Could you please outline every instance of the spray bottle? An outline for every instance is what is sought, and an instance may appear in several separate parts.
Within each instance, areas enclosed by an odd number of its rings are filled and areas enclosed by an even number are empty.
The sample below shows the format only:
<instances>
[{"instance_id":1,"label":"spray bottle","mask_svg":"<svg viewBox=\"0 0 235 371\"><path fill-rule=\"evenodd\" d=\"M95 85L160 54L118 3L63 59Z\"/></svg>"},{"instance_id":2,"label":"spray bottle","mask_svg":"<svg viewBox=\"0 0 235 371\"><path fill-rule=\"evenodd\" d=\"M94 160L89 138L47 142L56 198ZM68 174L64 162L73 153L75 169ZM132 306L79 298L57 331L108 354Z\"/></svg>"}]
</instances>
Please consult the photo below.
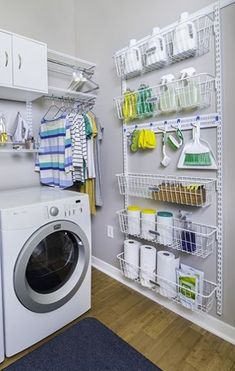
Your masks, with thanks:
<instances>
[{"instance_id":1,"label":"spray bottle","mask_svg":"<svg viewBox=\"0 0 235 371\"><path fill-rule=\"evenodd\" d=\"M182 222L182 230L181 235L180 237L182 250L187 252L191 252L191 253L196 251L196 235L194 231L193 230L192 222L193 221L189 220L189 215L193 214L192 213L186 212L179 210L179 217Z\"/></svg>"},{"instance_id":2,"label":"spray bottle","mask_svg":"<svg viewBox=\"0 0 235 371\"><path fill-rule=\"evenodd\" d=\"M197 108L200 104L200 99L199 88L197 83L193 77L196 71L194 67L190 67L180 71L181 76L180 79L179 83L178 96L180 109L186 110L189 109Z\"/></svg>"},{"instance_id":3,"label":"spray bottle","mask_svg":"<svg viewBox=\"0 0 235 371\"><path fill-rule=\"evenodd\" d=\"M161 90L159 102L160 111L163 113L169 113L177 111L178 106L177 104L177 100L175 88L174 83L172 83L174 79L174 75L173 74L170 74L162 76L161 81L161 86L160 90Z\"/></svg>"}]
</instances>

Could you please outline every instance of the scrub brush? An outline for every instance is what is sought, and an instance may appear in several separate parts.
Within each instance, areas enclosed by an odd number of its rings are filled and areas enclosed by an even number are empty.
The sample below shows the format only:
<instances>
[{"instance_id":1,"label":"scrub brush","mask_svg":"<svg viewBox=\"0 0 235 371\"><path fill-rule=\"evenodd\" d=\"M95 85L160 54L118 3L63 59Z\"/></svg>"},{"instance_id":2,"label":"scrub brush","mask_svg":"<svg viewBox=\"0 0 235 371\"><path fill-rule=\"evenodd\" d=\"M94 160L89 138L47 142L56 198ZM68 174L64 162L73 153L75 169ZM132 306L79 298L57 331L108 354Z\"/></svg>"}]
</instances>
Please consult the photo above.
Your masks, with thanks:
<instances>
[{"instance_id":1,"label":"scrub brush","mask_svg":"<svg viewBox=\"0 0 235 371\"><path fill-rule=\"evenodd\" d=\"M200 139L200 123L198 122L193 130L193 139L189 143L185 145L181 153L180 160L179 158L178 168L183 168L204 169L217 169L217 167L214 156L209 144L205 141Z\"/></svg>"},{"instance_id":2,"label":"scrub brush","mask_svg":"<svg viewBox=\"0 0 235 371\"><path fill-rule=\"evenodd\" d=\"M162 153L163 157L161 162L160 162L163 167L167 167L170 163L171 162L171 158L166 154L166 146L167 136L165 132L164 131L162 142Z\"/></svg>"}]
</instances>

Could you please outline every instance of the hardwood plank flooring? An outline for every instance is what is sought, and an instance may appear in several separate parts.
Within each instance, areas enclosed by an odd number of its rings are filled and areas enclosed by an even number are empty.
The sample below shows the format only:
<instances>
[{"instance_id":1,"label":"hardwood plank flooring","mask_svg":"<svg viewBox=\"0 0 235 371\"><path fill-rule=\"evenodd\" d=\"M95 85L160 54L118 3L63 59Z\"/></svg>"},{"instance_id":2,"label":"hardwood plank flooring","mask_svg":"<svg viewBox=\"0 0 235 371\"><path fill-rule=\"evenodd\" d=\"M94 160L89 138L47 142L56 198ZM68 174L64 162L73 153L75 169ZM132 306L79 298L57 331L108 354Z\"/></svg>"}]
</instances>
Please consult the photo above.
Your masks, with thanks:
<instances>
[{"instance_id":1,"label":"hardwood plank flooring","mask_svg":"<svg viewBox=\"0 0 235 371\"><path fill-rule=\"evenodd\" d=\"M88 317L95 317L112 330L136 349L165 371L224 371L235 370L235 346L221 339L214 335L182 318L116 281L97 270L93 269L92 300L92 309L84 315L56 333L57 335L83 318ZM7 366L52 338L54 334L39 343L15 356L7 359L0 365L0 370Z\"/></svg>"}]
</instances>

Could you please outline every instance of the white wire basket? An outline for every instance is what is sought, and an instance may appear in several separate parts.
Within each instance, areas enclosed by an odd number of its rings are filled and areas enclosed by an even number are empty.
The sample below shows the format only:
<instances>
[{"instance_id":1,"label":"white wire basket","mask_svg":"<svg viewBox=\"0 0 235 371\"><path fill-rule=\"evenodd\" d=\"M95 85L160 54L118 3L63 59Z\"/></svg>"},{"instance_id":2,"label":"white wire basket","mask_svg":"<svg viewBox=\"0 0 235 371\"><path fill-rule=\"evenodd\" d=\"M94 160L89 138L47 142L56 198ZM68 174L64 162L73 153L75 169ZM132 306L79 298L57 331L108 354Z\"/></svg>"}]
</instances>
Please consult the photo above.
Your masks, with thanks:
<instances>
[{"instance_id":1,"label":"white wire basket","mask_svg":"<svg viewBox=\"0 0 235 371\"><path fill-rule=\"evenodd\" d=\"M168 176L134 173L123 174L117 174L119 189L121 195L127 195L137 197L152 199L157 201L173 203L198 207L203 207L208 206L212 203L215 190L216 180L211 178L204 178L184 176L174 176L166 175Z\"/></svg>"},{"instance_id":2,"label":"white wire basket","mask_svg":"<svg viewBox=\"0 0 235 371\"><path fill-rule=\"evenodd\" d=\"M203 288L202 292L197 292L184 287L176 283L177 282L170 281L160 276L155 272L151 272L151 273L146 270L141 269L141 267L132 264L126 261L123 253L117 255L118 260L120 265L120 269L122 273L126 278L131 279L139 284L143 284L143 280L146 288L146 281L148 281L148 287L158 294L159 294L181 305L190 310L201 313L206 313L210 311L213 306L214 301L215 301L217 286L215 283L205 280L203 280Z\"/></svg>"},{"instance_id":3,"label":"white wire basket","mask_svg":"<svg viewBox=\"0 0 235 371\"><path fill-rule=\"evenodd\" d=\"M173 218L172 224L168 225L157 222L156 219L151 221L141 217L132 216L127 210L124 209L117 212L119 219L120 229L122 233L144 239L185 253L203 258L207 257L215 250L217 237L217 229L216 227L194 222L190 222L190 229L186 228L186 224L184 220Z\"/></svg>"},{"instance_id":4,"label":"white wire basket","mask_svg":"<svg viewBox=\"0 0 235 371\"><path fill-rule=\"evenodd\" d=\"M174 51L175 32L177 23L164 29L158 36L148 36L138 41L135 45L124 48L114 54L115 63L118 76L126 79L134 77L152 70L156 70L165 66L190 57L200 56L206 53L210 50L210 44L213 28L213 20L210 15L199 15L189 19L193 24L196 31L195 43L193 47L183 48L180 53ZM154 48L152 47L157 37L159 48L159 52L151 60L151 53L153 53Z\"/></svg>"},{"instance_id":5,"label":"white wire basket","mask_svg":"<svg viewBox=\"0 0 235 371\"><path fill-rule=\"evenodd\" d=\"M190 77L186 77L166 84L160 84L150 87L140 86L139 90L125 92L125 94L114 99L116 106L119 119L125 120L126 123L137 119L143 119L149 117L157 116L161 114L168 114L180 111L188 111L196 109L202 109L210 106L211 105L214 88L214 83L215 79L212 75L205 73L201 73Z\"/></svg>"}]
</instances>

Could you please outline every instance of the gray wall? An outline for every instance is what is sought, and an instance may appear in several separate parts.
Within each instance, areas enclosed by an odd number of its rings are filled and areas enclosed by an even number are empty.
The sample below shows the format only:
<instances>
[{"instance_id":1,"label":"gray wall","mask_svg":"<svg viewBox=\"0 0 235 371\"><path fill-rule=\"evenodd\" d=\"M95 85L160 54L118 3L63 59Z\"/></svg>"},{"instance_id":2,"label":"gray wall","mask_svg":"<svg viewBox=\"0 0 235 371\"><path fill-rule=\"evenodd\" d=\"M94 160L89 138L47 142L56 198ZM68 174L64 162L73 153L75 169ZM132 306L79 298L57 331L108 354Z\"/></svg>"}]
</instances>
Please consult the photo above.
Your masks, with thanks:
<instances>
[{"instance_id":1,"label":"gray wall","mask_svg":"<svg viewBox=\"0 0 235 371\"><path fill-rule=\"evenodd\" d=\"M74 25L73 0L39 0L23 0L19 1L15 0L0 0L0 7L1 15L0 28L42 41L47 43L49 48L71 54L75 53L75 40ZM39 182L37 173L34 172L34 155L30 154L18 154L12 155L1 153L0 160L1 178L0 189L18 188L25 186L37 185ZM15 119L18 109L24 118L25 116L25 104L0 100L0 111L3 111L7 120L7 128L10 133L13 129ZM34 103L33 110L33 116L34 132L37 136L39 121L46 109L42 101L40 105Z\"/></svg>"},{"instance_id":2,"label":"gray wall","mask_svg":"<svg viewBox=\"0 0 235 371\"><path fill-rule=\"evenodd\" d=\"M96 107L96 111L105 127L105 139L103 145L103 189L104 205L93 221L93 254L98 258L117 267L116 255L122 251L123 237L120 233L115 212L123 207L123 201L119 194L115 177L116 173L122 172L122 125L117 116L114 105L113 97L120 95L120 82L116 75L112 56L114 52L127 45L129 39L134 38L138 39L149 34L154 26L162 27L176 20L180 13L185 10L192 12L211 3L209 0L192 1L180 0L173 2L169 0L149 0L144 7L142 2L131 0L120 2L109 0L101 0L96 4L91 0L75 1L76 12L80 11L84 15L89 13L89 28L85 15L76 23L77 53L85 58L94 60L97 64L96 80L100 83L101 89ZM224 288L225 298L223 320L235 326L235 297L232 286L235 280L234 267L235 253L233 246L234 235L232 218L234 198L230 192L234 172L232 172L232 161L234 157L232 141L229 130L225 130L225 250L225 279ZM223 36L224 80L225 102L225 127L233 125L234 75L234 44L232 38L235 30L234 24L235 4L222 10ZM184 66L194 65L199 72L213 72L214 66L213 52L200 58L171 66L166 72L159 71L128 82L128 86L137 88L141 81L149 82L153 85L158 83L160 76L170 71L177 72ZM130 156L130 169L135 171L155 173L159 170L155 159L159 158L159 151L151 155L136 155ZM215 260L215 254L204 261L196 258L189 258L185 260L193 265L204 270L208 279L216 279ZM203 220L209 224L215 223L215 206L205 211L194 213L195 220ZM114 225L114 239L107 238L106 230L107 224ZM210 132L203 131L203 135L214 145L215 141ZM175 161L173 166L164 172L169 173L174 172ZM147 203L142 200L133 200L142 206ZM169 205L155 205L168 210Z\"/></svg>"}]
</instances>

